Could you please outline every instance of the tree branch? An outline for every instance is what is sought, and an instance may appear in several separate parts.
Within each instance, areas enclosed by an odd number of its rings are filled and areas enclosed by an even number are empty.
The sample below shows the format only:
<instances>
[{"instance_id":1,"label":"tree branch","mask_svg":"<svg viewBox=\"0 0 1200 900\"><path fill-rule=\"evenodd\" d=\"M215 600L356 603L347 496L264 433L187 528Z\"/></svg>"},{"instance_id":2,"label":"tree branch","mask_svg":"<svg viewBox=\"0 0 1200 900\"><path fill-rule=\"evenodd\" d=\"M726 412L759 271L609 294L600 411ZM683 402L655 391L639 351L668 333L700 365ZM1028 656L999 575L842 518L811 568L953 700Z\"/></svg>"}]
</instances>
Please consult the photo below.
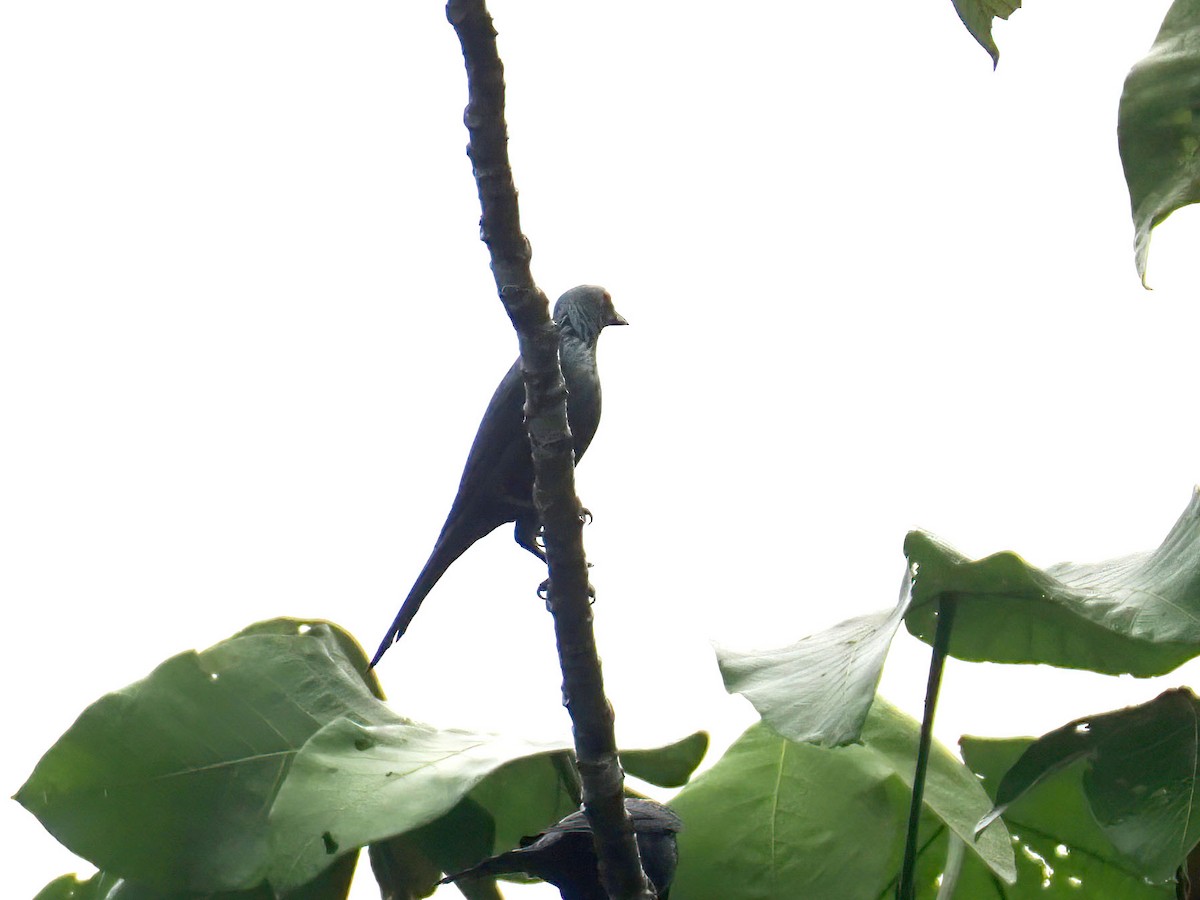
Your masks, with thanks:
<instances>
[{"instance_id":1,"label":"tree branch","mask_svg":"<svg viewBox=\"0 0 1200 900\"><path fill-rule=\"evenodd\" d=\"M612 710L604 694L600 663L593 632L587 567L582 541L582 507L575 491L573 447L567 419L565 385L558 357L558 334L550 318L548 299L535 283L530 269L531 249L520 228L517 195L507 151L503 72L494 28L484 0L448 0L447 15L461 42L468 81L468 104L463 118L470 135L468 148L481 204L481 238L488 247L497 290L517 333L526 389L525 411L535 475L534 499L544 531L550 580L549 605L554 621L563 681L563 699L572 720L586 815L594 836L602 884L614 900L653 900L655 894L641 869L633 829L623 803L623 776L616 750Z\"/></svg>"}]
</instances>

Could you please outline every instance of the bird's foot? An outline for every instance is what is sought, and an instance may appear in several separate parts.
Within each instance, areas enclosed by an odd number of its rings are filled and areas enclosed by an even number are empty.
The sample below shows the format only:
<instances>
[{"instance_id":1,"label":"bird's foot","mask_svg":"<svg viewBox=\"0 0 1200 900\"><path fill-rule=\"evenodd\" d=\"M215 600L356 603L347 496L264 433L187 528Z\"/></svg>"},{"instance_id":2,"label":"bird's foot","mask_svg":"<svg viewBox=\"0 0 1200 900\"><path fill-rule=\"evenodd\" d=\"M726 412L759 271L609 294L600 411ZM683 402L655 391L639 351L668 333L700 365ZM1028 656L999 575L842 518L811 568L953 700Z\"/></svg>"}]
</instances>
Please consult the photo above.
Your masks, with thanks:
<instances>
[{"instance_id":1,"label":"bird's foot","mask_svg":"<svg viewBox=\"0 0 1200 900\"><path fill-rule=\"evenodd\" d=\"M579 518L582 523L586 525L590 525L594 519L593 515L589 509L581 506L579 513Z\"/></svg>"},{"instance_id":2,"label":"bird's foot","mask_svg":"<svg viewBox=\"0 0 1200 900\"><path fill-rule=\"evenodd\" d=\"M547 610L551 612L550 594L551 580L548 578L541 583L537 589L537 596L545 602ZM589 580L588 589L589 604L594 604L596 597L596 590ZM588 568L591 568L592 564L588 563Z\"/></svg>"}]
</instances>

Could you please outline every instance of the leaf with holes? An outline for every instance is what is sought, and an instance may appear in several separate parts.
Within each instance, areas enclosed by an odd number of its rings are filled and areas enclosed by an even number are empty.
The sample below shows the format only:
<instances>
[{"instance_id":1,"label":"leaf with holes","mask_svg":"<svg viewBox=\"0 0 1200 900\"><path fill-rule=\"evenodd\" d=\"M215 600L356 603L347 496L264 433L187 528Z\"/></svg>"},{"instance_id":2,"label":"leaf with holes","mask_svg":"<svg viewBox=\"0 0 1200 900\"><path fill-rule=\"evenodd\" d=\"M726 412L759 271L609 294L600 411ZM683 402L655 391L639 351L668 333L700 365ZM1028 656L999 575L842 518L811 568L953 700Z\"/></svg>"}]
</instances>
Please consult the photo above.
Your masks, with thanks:
<instances>
[{"instance_id":1,"label":"leaf with holes","mask_svg":"<svg viewBox=\"0 0 1200 900\"><path fill-rule=\"evenodd\" d=\"M979 824L986 825L1042 782L1076 762L1083 761L1082 786L1087 803L1101 831L1138 874L1151 881L1166 881L1200 840L1200 804L1196 797L1200 743L1200 702L1189 689L1169 690L1147 704L1078 719L1033 741L1001 779L995 791L995 806Z\"/></svg>"},{"instance_id":2,"label":"leaf with holes","mask_svg":"<svg viewBox=\"0 0 1200 900\"><path fill-rule=\"evenodd\" d=\"M503 850L513 847L522 835L535 833L577 808L572 788L563 776L573 747L569 741L533 742L501 735L437 729L410 721L370 727L344 718L325 727L307 743L293 765L271 812L272 862L268 880L277 888L285 890L308 881L341 852L394 836L432 827L443 817L452 814L466 797L484 815L471 816ZM678 784L699 763L707 737L694 737L660 750L635 751L634 769ZM443 869L459 857L458 843L474 848L480 842L475 831L459 827L452 841L424 841L425 849Z\"/></svg>"},{"instance_id":3,"label":"leaf with holes","mask_svg":"<svg viewBox=\"0 0 1200 900\"><path fill-rule=\"evenodd\" d=\"M1083 788L1083 763L1075 762L1039 783L1037 788L1014 800L1003 814L1015 842L1018 882L1003 893L989 892L987 873L967 872L960 884L960 897L1013 900L1079 900L1080 896L1120 900L1174 900L1174 884L1150 884L1114 847L1102 831L1087 806ZM1034 741L1030 738L990 739L963 737L960 742L963 757L969 768L980 776L984 788L993 799L1003 776Z\"/></svg>"},{"instance_id":4,"label":"leaf with holes","mask_svg":"<svg viewBox=\"0 0 1200 900\"><path fill-rule=\"evenodd\" d=\"M298 751L325 725L345 715L380 724L401 722L378 698L362 652L349 636L330 623L281 619L256 625L204 651L183 653L164 662L145 679L102 698L87 709L41 760L16 797L61 842L105 871L165 892L215 893L253 888L262 882L269 865L268 813Z\"/></svg>"},{"instance_id":5,"label":"leaf with holes","mask_svg":"<svg viewBox=\"0 0 1200 900\"><path fill-rule=\"evenodd\" d=\"M330 623L281 619L258 624L202 652L188 652L169 659L143 680L94 702L43 757L16 797L68 848L96 864L127 895L144 888L161 897L176 893L215 894L272 889L305 897L304 889L366 844L434 823L474 790L490 829L487 840L512 840L536 831L575 808L574 795L563 774L570 768L570 743L537 744L501 736L439 730L405 720L381 702L378 684L359 645L346 633ZM704 752L707 736L695 735L676 745L631 756L630 771L676 784L686 780ZM439 840L438 860L475 850L480 836L462 834L461 847ZM85 890L61 879L54 884L64 890Z\"/></svg>"}]
</instances>

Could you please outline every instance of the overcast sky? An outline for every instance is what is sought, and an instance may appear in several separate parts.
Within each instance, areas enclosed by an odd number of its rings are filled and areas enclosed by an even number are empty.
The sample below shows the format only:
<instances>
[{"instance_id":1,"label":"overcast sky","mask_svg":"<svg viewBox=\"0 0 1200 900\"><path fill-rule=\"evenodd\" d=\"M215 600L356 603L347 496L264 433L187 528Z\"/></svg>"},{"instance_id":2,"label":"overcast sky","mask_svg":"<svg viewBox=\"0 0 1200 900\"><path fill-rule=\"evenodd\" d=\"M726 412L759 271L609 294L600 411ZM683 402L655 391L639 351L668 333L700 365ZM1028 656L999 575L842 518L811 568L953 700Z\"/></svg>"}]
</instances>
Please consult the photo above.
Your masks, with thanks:
<instances>
[{"instance_id":1,"label":"overcast sky","mask_svg":"<svg viewBox=\"0 0 1200 900\"><path fill-rule=\"evenodd\" d=\"M508 77L511 151L538 282L553 296L581 281L606 285L632 327L603 334L604 421L579 474L602 655L623 746L651 746L708 727L721 751L753 718L744 701L723 693L709 644L775 646L896 601L905 531L923 526L973 557L1013 548L1035 563L1097 560L1157 546L1200 481L1196 406L1200 216L1182 211L1155 234L1146 293L1133 270L1131 224L1115 139L1116 104L1127 69L1149 49L1167 2L1037 2L997 26L999 70L961 27L950 3L664 4L493 0ZM490 278L461 120L466 88L457 42L439 3L62 3L9 5L0 34L0 297L0 555L0 588L6 607L4 792L14 793L42 754L91 700L146 675L160 660L279 614L330 618L374 648L434 542L483 408L516 347ZM565 733L550 621L533 591L544 574L503 528L477 546L446 575L379 673L397 711L435 724L544 735ZM1154 683L1044 670L952 664L939 717L939 736L1038 734L1076 716L1144 700L1197 674L1190 666ZM13 802L2 814L11 896L29 897L53 877L82 867ZM902 634L884 680L887 697L916 715L923 696L927 648Z\"/></svg>"}]
</instances>

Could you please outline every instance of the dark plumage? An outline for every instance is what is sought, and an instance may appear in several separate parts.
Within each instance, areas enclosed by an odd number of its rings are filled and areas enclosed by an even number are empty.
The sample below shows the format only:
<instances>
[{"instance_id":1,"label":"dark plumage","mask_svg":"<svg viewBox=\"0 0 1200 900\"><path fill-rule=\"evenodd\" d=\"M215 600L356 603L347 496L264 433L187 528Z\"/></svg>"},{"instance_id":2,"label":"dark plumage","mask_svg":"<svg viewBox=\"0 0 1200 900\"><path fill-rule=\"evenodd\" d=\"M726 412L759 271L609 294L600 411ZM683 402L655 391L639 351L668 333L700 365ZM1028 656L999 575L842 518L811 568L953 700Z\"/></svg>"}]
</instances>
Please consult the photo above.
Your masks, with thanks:
<instances>
[{"instance_id":1,"label":"dark plumage","mask_svg":"<svg viewBox=\"0 0 1200 900\"><path fill-rule=\"evenodd\" d=\"M390 645L401 638L425 598L443 574L472 544L506 522L515 522L516 543L545 560L544 552L536 544L539 523L533 501L533 472L530 446L524 422L525 392L519 358L500 382L484 414L468 456L454 502L432 552L370 663L375 667ZM601 412L601 392L596 363L596 347L600 332L605 326L628 324L615 310L610 295L601 287L587 285L575 287L563 294L555 304L554 319L560 333L559 356L568 392L568 417L573 439L576 463L581 459L596 432Z\"/></svg>"},{"instance_id":2,"label":"dark plumage","mask_svg":"<svg viewBox=\"0 0 1200 900\"><path fill-rule=\"evenodd\" d=\"M553 884L559 889L562 900L608 900L600 883L591 830L583 813L579 811L566 817L536 837L523 839L521 847L488 859L468 869L446 877L442 883L453 882L466 877L493 876L522 872ZM676 834L682 829L682 822L672 810L653 801L640 799L626 799L625 803L633 824L644 871L662 900L666 900L677 862Z\"/></svg>"}]
</instances>

